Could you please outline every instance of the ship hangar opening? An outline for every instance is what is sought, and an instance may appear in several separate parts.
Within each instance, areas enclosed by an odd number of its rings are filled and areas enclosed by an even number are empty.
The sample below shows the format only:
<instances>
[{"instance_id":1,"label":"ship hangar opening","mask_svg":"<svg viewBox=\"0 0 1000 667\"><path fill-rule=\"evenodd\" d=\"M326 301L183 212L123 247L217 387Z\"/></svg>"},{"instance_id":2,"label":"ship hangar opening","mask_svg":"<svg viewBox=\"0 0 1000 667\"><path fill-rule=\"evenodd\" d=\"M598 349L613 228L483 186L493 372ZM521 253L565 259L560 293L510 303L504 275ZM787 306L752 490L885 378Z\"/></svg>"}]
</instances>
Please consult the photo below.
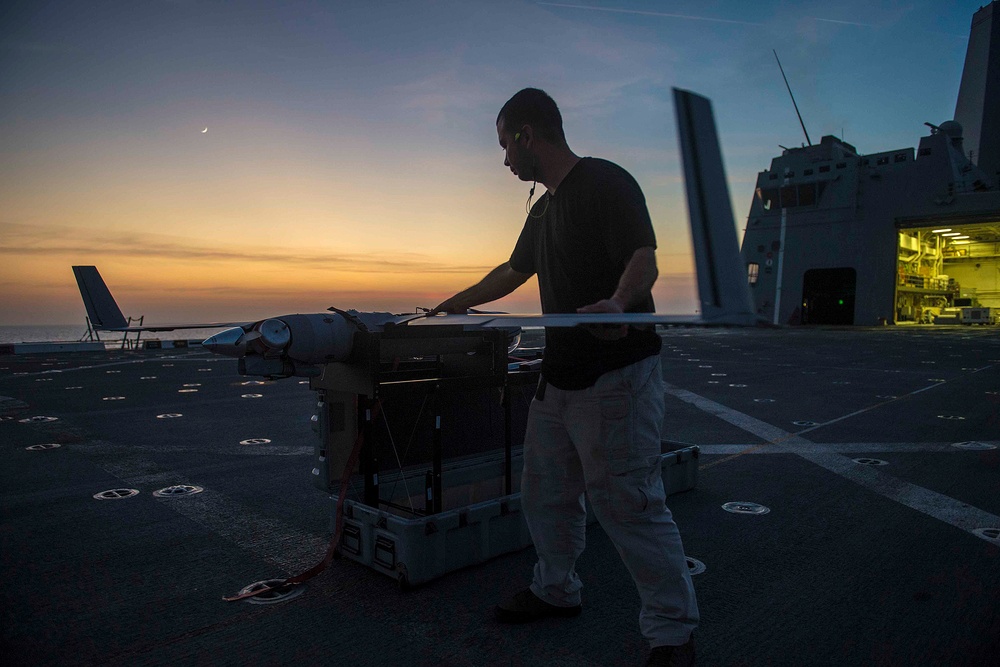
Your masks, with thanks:
<instances>
[{"instance_id":1,"label":"ship hangar opening","mask_svg":"<svg viewBox=\"0 0 1000 667\"><path fill-rule=\"evenodd\" d=\"M896 221L899 241L897 258L896 322L900 324L914 323L931 324L997 324L1000 313L1000 213L994 213L960 218L936 218L902 219Z\"/></svg>"}]
</instances>

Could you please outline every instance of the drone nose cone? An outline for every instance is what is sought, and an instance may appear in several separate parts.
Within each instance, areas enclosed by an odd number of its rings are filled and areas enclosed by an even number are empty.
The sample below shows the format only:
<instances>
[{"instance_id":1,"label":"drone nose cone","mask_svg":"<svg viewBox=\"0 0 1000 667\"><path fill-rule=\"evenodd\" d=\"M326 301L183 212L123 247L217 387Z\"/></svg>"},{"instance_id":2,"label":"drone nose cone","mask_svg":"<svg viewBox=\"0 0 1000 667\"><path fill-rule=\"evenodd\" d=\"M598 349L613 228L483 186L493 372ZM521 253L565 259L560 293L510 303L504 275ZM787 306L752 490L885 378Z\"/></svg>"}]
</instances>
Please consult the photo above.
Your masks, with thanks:
<instances>
[{"instance_id":1,"label":"drone nose cone","mask_svg":"<svg viewBox=\"0 0 1000 667\"><path fill-rule=\"evenodd\" d=\"M202 346L212 352L226 356L237 357L243 357L246 349L244 338L244 330L239 327L235 327L216 334L203 341Z\"/></svg>"}]
</instances>

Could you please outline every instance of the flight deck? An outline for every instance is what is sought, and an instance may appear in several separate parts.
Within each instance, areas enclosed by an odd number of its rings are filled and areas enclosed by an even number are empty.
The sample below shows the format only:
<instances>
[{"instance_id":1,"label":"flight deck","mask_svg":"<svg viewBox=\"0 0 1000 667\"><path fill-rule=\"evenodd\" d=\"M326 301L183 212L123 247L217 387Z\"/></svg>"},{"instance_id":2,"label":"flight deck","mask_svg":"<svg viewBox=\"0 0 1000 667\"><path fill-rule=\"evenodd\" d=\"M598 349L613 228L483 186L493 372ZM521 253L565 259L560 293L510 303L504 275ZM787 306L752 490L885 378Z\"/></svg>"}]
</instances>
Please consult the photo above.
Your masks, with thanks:
<instances>
[{"instance_id":1,"label":"flight deck","mask_svg":"<svg viewBox=\"0 0 1000 667\"><path fill-rule=\"evenodd\" d=\"M585 586L582 616L516 627L497 625L491 611L498 600L528 583L534 556L531 546L400 592L395 582L353 560L340 559L286 600L221 601L251 583L298 574L321 560L330 536L330 496L313 481L316 396L303 378L266 381L238 375L237 362L196 348L0 356L0 438L6 463L0 468L4 573L2 651L24 665L117 664L556 665L634 665L642 661L646 647L635 623L639 598L610 541L594 523L578 567ZM877 327L873 328L664 329L665 439L700 446L698 487L667 499L685 543L703 618L697 636L700 665L987 665L1000 652L1000 341L994 327Z\"/></svg>"}]
</instances>

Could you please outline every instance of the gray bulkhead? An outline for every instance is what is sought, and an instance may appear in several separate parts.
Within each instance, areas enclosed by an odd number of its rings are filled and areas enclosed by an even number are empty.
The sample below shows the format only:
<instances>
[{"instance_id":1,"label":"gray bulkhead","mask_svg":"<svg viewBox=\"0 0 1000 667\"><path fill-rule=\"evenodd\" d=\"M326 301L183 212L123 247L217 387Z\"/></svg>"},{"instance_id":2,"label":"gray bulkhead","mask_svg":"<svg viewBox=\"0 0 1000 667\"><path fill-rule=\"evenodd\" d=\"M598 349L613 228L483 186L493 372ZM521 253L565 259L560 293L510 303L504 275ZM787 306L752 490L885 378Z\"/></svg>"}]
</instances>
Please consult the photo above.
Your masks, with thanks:
<instances>
[{"instance_id":1,"label":"gray bulkhead","mask_svg":"<svg viewBox=\"0 0 1000 667\"><path fill-rule=\"evenodd\" d=\"M940 239L932 238L932 228L966 225L979 254L965 251L964 260L975 262L974 268L1000 269L1000 131L1000 24L994 11L999 3L995 0L974 13L955 120L933 126L918 146L861 156L853 146L833 136L824 136L819 144L786 150L758 175L756 191L749 212L741 253L747 266L754 309L769 322L777 324L826 323L872 325L897 321L899 288L912 291L900 253L901 232L909 231L907 242L918 245L913 254L924 252L924 243L942 248ZM981 293L993 307L1000 307L1000 278L980 281ZM975 226L993 228L976 237ZM968 269L951 264L966 277L972 276ZM962 123L968 126L964 145ZM950 247L954 258L962 255Z\"/></svg>"},{"instance_id":2,"label":"gray bulkhead","mask_svg":"<svg viewBox=\"0 0 1000 667\"><path fill-rule=\"evenodd\" d=\"M777 325L811 323L804 287L807 270L846 269L854 271L853 314L843 324L871 325L894 321L899 227L933 224L960 216L995 215L1000 209L1000 192L988 191L984 174L963 155L960 140L935 128L930 135L922 138L918 149L908 148L858 156L853 146L829 135L818 145L787 150L758 176L741 252L751 274L756 263L756 282L751 286L756 312Z\"/></svg>"}]
</instances>

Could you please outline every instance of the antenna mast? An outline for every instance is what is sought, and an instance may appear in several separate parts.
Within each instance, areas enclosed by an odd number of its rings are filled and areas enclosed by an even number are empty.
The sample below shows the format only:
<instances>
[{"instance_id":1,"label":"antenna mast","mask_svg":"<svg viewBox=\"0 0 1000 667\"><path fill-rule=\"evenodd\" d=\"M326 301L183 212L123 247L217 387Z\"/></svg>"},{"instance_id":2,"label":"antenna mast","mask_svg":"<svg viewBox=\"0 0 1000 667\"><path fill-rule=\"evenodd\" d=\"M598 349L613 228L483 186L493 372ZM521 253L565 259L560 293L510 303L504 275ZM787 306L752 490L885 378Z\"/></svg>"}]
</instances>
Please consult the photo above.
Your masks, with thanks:
<instances>
[{"instance_id":1,"label":"antenna mast","mask_svg":"<svg viewBox=\"0 0 1000 667\"><path fill-rule=\"evenodd\" d=\"M796 112L809 146L813 145L812 144L798 108L784 72L775 50L772 49L779 66L779 70L780 70L794 106Z\"/></svg>"}]
</instances>

